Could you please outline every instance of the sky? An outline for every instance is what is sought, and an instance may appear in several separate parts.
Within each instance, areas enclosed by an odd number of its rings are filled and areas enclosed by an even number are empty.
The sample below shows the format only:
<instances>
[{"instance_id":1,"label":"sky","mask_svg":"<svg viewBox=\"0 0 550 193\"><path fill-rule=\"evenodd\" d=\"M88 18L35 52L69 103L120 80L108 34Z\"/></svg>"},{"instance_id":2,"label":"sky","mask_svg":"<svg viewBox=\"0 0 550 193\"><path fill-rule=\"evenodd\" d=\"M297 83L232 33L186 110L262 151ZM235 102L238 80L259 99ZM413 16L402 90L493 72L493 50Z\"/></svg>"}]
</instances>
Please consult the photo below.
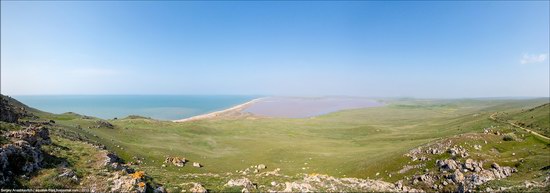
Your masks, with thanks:
<instances>
[{"instance_id":1,"label":"sky","mask_svg":"<svg viewBox=\"0 0 550 193\"><path fill-rule=\"evenodd\" d=\"M330 96L334 95L384 97L456 98L467 97L548 97L550 92L549 34L550 16L549 1L513 2L443 2L429 1L407 2L354 1L346 2L256 1L210 1L206 2L154 1L46 1L1 1L1 93L11 95L58 95L67 94L88 95L117 94L248 95L308 96Z\"/></svg>"}]
</instances>

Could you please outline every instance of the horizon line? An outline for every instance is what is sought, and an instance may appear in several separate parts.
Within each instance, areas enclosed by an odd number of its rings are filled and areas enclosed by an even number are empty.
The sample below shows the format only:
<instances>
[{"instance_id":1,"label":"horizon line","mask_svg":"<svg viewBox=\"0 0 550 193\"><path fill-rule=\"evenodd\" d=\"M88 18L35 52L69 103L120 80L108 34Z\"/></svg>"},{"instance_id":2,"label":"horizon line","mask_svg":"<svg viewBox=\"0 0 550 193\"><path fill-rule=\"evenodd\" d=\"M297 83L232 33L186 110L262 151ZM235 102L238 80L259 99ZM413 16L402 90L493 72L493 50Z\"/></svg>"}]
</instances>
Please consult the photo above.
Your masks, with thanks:
<instances>
[{"instance_id":1,"label":"horizon line","mask_svg":"<svg viewBox=\"0 0 550 193\"><path fill-rule=\"evenodd\" d=\"M475 96L469 97L465 96L459 97L429 97L407 96L376 96L354 95L277 95L255 94L8 94L0 93L1 94L7 96L242 96L265 97L305 97L310 98L333 97L358 97L362 98L385 99L529 99L546 98L550 99L550 96Z\"/></svg>"}]
</instances>

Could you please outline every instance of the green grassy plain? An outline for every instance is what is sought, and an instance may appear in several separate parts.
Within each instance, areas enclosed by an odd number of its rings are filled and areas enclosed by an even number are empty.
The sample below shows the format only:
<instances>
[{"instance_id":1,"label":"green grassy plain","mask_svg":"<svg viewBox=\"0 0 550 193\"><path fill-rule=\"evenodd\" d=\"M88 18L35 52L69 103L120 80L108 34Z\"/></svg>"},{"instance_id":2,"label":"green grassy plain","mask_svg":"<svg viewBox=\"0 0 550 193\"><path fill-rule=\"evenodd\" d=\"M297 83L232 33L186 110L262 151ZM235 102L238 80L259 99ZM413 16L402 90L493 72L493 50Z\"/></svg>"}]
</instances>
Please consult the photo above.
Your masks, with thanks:
<instances>
[{"instance_id":1,"label":"green grassy plain","mask_svg":"<svg viewBox=\"0 0 550 193\"><path fill-rule=\"evenodd\" d=\"M216 119L179 123L149 119L136 116L115 120L108 120L115 128L95 128L99 119L84 116L72 113L52 114L31 109L42 120L55 120L55 130L73 133L79 136L105 145L127 161L134 161L134 157L144 158L144 162L137 167L168 188L186 186L181 182L190 181L199 181L211 190L224 190L223 184L232 176L237 175L236 170L242 170L253 165L264 164L271 170L280 168L282 174L292 176L302 174L318 173L341 177L352 177L378 179L394 182L409 174L396 174L410 159L402 155L414 148L427 143L466 133L482 133L484 128L495 126L525 135L522 143L516 142L495 142L495 148L505 153L509 149L536 147L533 154L526 155L524 159L533 159L533 167L543 167L550 164L544 162L550 155L547 147L550 142L528 137L528 133L517 131L509 125L491 120L489 116L497 111L512 114L547 103L548 98L524 100L485 99L451 100L420 100L412 99L386 100L387 106L342 111L306 119L262 118L253 119L239 118ZM197 169L190 164L181 168L170 165L162 167L165 156L176 156L185 157L191 161L200 163L205 166ZM545 110L532 115L542 124L549 123ZM271 179L254 179L268 184ZM204 174L222 174L221 178ZM499 140L490 138L485 140ZM386 175L393 172L393 176Z\"/></svg>"}]
</instances>

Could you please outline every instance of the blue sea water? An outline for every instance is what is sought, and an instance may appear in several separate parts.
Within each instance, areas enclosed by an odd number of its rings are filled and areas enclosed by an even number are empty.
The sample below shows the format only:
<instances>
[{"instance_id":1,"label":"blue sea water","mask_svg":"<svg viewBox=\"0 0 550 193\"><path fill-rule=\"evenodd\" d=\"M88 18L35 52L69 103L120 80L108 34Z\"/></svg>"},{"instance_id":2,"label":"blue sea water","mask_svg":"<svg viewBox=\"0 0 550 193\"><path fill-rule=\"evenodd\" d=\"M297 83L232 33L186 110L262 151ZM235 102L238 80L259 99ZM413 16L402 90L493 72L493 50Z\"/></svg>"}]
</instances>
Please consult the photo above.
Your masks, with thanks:
<instances>
[{"instance_id":1,"label":"blue sea water","mask_svg":"<svg viewBox=\"0 0 550 193\"><path fill-rule=\"evenodd\" d=\"M28 95L22 96L11 96L31 107L44 111L54 113L74 112L79 114L97 117L106 119L121 118L131 115L138 115L163 120L173 120L186 118L198 115L225 109L240 104L244 103L258 97L259 96L242 96L208 95L204 96L198 95L44 95Z\"/></svg>"}]
</instances>

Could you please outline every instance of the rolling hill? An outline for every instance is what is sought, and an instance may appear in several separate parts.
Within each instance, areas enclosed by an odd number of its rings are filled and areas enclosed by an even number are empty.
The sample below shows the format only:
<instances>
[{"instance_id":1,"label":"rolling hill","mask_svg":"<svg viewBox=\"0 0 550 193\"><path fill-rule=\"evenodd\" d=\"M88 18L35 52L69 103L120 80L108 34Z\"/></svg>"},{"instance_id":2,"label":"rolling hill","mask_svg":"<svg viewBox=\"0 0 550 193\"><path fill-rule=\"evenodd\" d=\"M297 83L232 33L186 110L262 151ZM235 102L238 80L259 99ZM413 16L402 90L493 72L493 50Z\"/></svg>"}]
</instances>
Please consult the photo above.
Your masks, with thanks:
<instances>
[{"instance_id":1,"label":"rolling hill","mask_svg":"<svg viewBox=\"0 0 550 193\"><path fill-rule=\"evenodd\" d=\"M489 118L495 112L505 113L515 120L534 120L525 123L547 128L549 118L542 115L548 110L547 99L514 100L503 99L425 100L411 99L387 100L388 105L374 108L347 110L305 119L275 118L243 119L214 119L177 123L134 116L115 120L105 120L73 113L53 114L28 108L36 117L24 117L19 122L36 123L49 122L55 144L79 145L78 141L105 147L119 156L136 171L144 171L150 179L151 187L160 184L170 192L188 190L199 185L211 191L240 191L243 187L250 191L306 191L406 191L402 187L434 191L455 191L460 189L479 190L508 188L504 190L548 190L550 161L549 141L541 140L524 131ZM436 160L452 160L462 166L468 159L485 162L482 170L503 172L505 168L512 168L517 171L510 175L490 176L483 183L472 185L468 177L483 175L475 171L462 172L463 181L453 181L452 175L442 174L448 170L436 164ZM183 157L189 162L182 167L165 162L166 158ZM455 146L469 155L464 157L449 153ZM237 179L247 179L254 186L231 184ZM442 146L436 153L425 153L429 145ZM23 184L32 187L33 178L46 178L39 174L29 180L21 179ZM83 160L94 153L88 152L70 159ZM504 140L506 135L514 136L513 140ZM94 172L92 166L89 173L83 172L82 177ZM192 167L193 162L199 163L203 167ZM86 185L75 184L71 187L81 187ZM491 163L503 166L497 169ZM419 153L413 153L418 148L423 150ZM533 185L526 186L524 181L528 181ZM83 165L76 160L74 165ZM59 153L61 157L71 155ZM259 170L259 164L266 167Z\"/></svg>"}]
</instances>

